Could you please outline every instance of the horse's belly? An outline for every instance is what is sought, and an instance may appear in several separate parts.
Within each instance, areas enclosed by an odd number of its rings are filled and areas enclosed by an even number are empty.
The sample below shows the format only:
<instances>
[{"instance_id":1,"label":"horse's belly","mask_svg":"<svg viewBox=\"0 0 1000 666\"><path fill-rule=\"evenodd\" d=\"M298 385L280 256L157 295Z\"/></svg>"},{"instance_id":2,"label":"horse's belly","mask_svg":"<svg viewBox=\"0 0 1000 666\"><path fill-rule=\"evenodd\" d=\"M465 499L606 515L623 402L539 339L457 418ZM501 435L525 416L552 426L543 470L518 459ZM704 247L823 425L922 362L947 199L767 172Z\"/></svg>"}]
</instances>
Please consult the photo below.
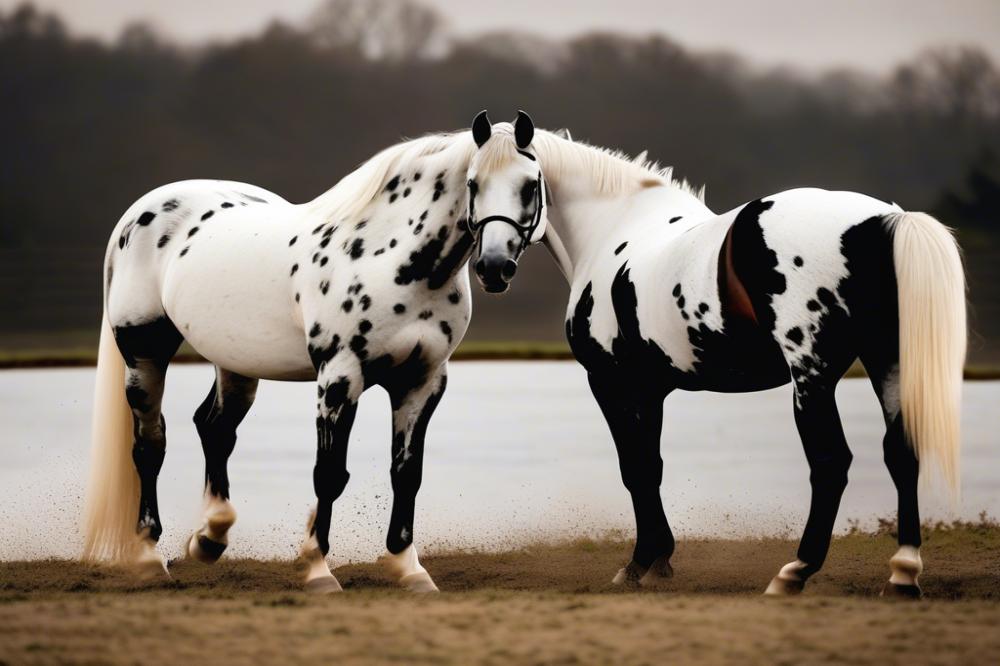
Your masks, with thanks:
<instances>
[{"instance_id":1,"label":"horse's belly","mask_svg":"<svg viewBox=\"0 0 1000 666\"><path fill-rule=\"evenodd\" d=\"M219 226L201 233L187 254L174 260L165 275L163 294L165 310L185 339L200 354L213 363L243 375L269 379L306 380L316 376L308 354L306 340L288 274L287 259L273 248L282 248L268 238L246 234L228 234Z\"/></svg>"}]
</instances>

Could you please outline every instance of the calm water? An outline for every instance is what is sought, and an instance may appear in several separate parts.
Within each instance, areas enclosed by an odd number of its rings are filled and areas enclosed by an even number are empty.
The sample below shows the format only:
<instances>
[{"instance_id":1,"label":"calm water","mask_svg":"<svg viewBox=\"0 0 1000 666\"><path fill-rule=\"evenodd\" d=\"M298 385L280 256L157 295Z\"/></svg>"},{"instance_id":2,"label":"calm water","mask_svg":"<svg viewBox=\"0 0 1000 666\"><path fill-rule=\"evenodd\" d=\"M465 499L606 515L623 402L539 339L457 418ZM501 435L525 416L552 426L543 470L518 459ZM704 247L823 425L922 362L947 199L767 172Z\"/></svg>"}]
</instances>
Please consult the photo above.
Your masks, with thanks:
<instances>
[{"instance_id":1,"label":"calm water","mask_svg":"<svg viewBox=\"0 0 1000 666\"><path fill-rule=\"evenodd\" d=\"M452 363L449 388L429 428L423 487L417 504L417 544L492 549L552 537L631 528L631 508L621 483L611 439L578 365L567 362ZM792 420L789 387L755 394L676 393L667 400L662 450L665 463L663 494L668 515L679 536L740 536L799 532L808 502L808 471ZM86 472L93 371L89 369L0 371L0 559L74 555L79 549L78 521ZM232 554L289 557L295 554L313 498L311 476L314 453L314 385L262 382L254 408L244 423L230 466L233 499L240 517L230 536ZM391 496L388 471L390 427L388 397L377 388L363 396L349 451L350 485L335 506L331 539L334 560L369 559L382 552ZM200 514L203 460L191 416L213 382L210 366L177 366L170 369L164 411L169 424L168 452L160 479L160 499L165 527L162 550L177 555ZM843 530L853 518L865 525L894 512L895 493L881 460L882 421L874 396L865 380L846 380L839 386L838 401L855 458L838 525ZM1000 516L1000 382L967 383L965 395L962 506L953 514L929 494L923 501L926 517L974 517L983 509Z\"/></svg>"}]
</instances>

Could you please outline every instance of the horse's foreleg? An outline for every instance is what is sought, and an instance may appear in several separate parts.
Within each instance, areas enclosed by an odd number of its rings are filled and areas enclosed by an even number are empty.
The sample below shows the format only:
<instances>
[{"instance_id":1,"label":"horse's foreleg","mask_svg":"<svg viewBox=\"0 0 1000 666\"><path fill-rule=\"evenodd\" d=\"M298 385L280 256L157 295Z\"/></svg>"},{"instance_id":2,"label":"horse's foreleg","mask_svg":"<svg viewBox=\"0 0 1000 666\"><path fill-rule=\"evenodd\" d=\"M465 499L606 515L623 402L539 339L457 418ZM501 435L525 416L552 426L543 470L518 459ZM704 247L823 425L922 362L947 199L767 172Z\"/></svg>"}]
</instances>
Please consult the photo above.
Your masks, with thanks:
<instances>
[{"instance_id":1,"label":"horse's foreleg","mask_svg":"<svg viewBox=\"0 0 1000 666\"><path fill-rule=\"evenodd\" d=\"M444 366L439 371L430 375L423 384L415 388L395 389L389 386L393 409L393 434L390 472L394 496L386 543L388 552L383 560L390 574L406 589L416 592L436 592L438 588L419 561L413 539L415 500L421 483L425 436L428 424L446 388L447 378Z\"/></svg>"},{"instance_id":2,"label":"horse's foreleg","mask_svg":"<svg viewBox=\"0 0 1000 666\"><path fill-rule=\"evenodd\" d=\"M809 465L812 494L809 515L799 547L797 560L784 566L771 582L765 593L769 595L787 595L801 592L808 577L820 569L828 552L834 524L843 492L846 487L852 456L844 435L834 396L834 386L806 386L796 385L795 419Z\"/></svg>"},{"instance_id":3,"label":"horse's foreleg","mask_svg":"<svg viewBox=\"0 0 1000 666\"><path fill-rule=\"evenodd\" d=\"M360 376L338 374L324 370L320 371L318 379L317 454L313 477L317 506L309 525L307 537L302 549L302 555L308 566L306 577L306 590L321 594L341 591L340 584L331 572L325 558L330 549L329 536L333 503L343 492L349 479L346 463L348 444L357 408L357 401L363 387L363 381Z\"/></svg>"},{"instance_id":4,"label":"horse's foreleg","mask_svg":"<svg viewBox=\"0 0 1000 666\"><path fill-rule=\"evenodd\" d=\"M591 387L611 430L618 455L622 480L631 497L636 521L637 536L632 559L612 580L616 585L630 582L649 583L658 577L668 577L673 574L669 561L674 551L675 541L664 511L660 494L663 464L660 452L664 392L639 393L626 389L620 382L590 373L589 378Z\"/></svg>"},{"instance_id":5,"label":"horse's foreleg","mask_svg":"<svg viewBox=\"0 0 1000 666\"><path fill-rule=\"evenodd\" d=\"M229 500L229 483L227 463L236 443L236 430L253 403L258 383L258 379L245 377L217 367L215 381L208 395L194 415L194 421L200 437L206 463L205 485L206 505L202 527L193 534L188 544L189 555L203 562L210 563L217 561L227 547L228 541L227 534L236 519L236 513Z\"/></svg>"}]
</instances>

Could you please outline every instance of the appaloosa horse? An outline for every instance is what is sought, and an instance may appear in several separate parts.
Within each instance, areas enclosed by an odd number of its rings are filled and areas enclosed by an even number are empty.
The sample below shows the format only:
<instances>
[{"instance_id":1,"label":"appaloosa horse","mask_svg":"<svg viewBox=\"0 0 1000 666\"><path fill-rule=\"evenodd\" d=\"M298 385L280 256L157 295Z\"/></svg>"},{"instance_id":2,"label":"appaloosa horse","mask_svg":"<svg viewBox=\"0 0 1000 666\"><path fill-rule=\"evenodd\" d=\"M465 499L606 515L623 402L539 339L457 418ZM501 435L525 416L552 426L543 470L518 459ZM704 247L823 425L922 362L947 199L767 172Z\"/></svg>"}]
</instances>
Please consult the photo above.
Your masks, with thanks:
<instances>
[{"instance_id":1,"label":"appaloosa horse","mask_svg":"<svg viewBox=\"0 0 1000 666\"><path fill-rule=\"evenodd\" d=\"M883 592L918 597L920 526L917 490L919 472L937 469L954 490L958 482L960 392L966 342L965 281L958 249L949 231L933 218L857 193L800 188L757 199L719 216L707 208L701 195L653 164L535 130L528 115L520 113L515 124L491 125L484 112L474 121L473 134L479 149L469 168L469 221L482 251L475 268L487 291L505 291L527 242L542 236L571 287L565 327L573 353L584 368L617 447L622 477L633 503L638 533L632 560L614 579L618 583L668 575L675 543L662 506L660 442L664 399L674 389L748 393L793 382L794 415L810 469L812 500L797 559L783 567L767 588L767 594L796 594L824 562L851 460L835 402L835 387L853 361L860 357L881 404L887 429L883 444L886 464L898 492L898 551L890 561L892 575ZM551 189L552 207L543 212L545 183Z\"/></svg>"},{"instance_id":2,"label":"appaloosa horse","mask_svg":"<svg viewBox=\"0 0 1000 666\"><path fill-rule=\"evenodd\" d=\"M104 267L104 314L98 365L92 465L86 519L85 557L137 564L161 576L166 568L155 547L162 530L155 486L165 452L165 422L160 409L167 366L183 340L216 366L215 382L194 418L205 454L207 506L202 527L189 539L188 554L208 563L217 560L227 545L227 532L235 519L226 466L236 440L236 429L253 403L258 379L317 381L317 451L313 480L318 503L301 552L308 562L307 588L322 593L341 589L326 563L332 506L348 483L347 446L359 396L368 387L381 384L389 393L393 414L391 478L394 497L386 544L388 570L406 589L433 592L435 585L418 560L413 540L414 502L421 480L425 431L446 386L446 362L466 331L471 311L467 265L474 242L464 223L467 205L466 170L476 148L468 131L408 141L383 151L314 201L297 206L259 187L227 181L186 181L160 187L137 200L121 218L108 245Z\"/></svg>"}]
</instances>

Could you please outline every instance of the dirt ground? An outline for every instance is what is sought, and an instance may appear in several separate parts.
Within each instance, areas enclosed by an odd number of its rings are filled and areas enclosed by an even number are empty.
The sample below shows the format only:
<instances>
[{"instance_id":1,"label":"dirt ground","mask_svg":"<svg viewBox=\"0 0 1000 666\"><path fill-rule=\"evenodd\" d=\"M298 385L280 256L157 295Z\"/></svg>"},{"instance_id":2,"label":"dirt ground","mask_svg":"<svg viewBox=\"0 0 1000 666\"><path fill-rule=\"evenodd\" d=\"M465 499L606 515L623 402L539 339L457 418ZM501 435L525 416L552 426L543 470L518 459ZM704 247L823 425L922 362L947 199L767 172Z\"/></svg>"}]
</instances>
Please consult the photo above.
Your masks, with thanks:
<instances>
[{"instance_id":1,"label":"dirt ground","mask_svg":"<svg viewBox=\"0 0 1000 666\"><path fill-rule=\"evenodd\" d=\"M924 547L923 602L878 599L895 545L890 535L850 535L836 539L824 570L816 575L800 598L774 600L759 595L779 566L794 557L795 544L785 540L681 541L673 561L677 575L654 590L616 590L608 580L628 558L629 544L617 539L539 545L499 554L461 552L421 556L443 593L419 598L394 589L375 564L348 565L335 570L346 592L328 597L312 597L300 591L300 573L293 562L224 559L211 568L187 560L171 564L172 581L138 585L125 573L64 561L0 563L0 663L443 663L447 664L702 663L813 663L1000 664L1000 527L985 523L928 530Z\"/></svg>"}]
</instances>

